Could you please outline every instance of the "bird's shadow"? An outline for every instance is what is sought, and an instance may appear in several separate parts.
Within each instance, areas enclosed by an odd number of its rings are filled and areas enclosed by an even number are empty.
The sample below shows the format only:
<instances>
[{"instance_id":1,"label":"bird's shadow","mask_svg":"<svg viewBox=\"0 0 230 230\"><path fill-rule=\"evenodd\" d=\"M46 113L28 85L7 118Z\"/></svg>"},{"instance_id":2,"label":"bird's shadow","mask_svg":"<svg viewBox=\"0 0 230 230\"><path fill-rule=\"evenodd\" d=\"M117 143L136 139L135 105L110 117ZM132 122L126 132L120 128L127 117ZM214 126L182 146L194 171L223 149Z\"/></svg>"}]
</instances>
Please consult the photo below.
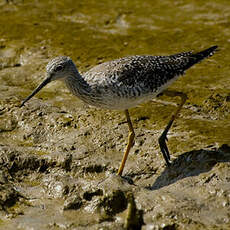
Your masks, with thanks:
<instances>
[{"instance_id":1,"label":"bird's shadow","mask_svg":"<svg viewBox=\"0 0 230 230\"><path fill-rule=\"evenodd\" d=\"M202 173L210 171L217 163L222 162L230 162L230 145L225 144L218 148L209 150L203 149L195 150L183 153L183 154L173 161L171 166L166 168L161 174L155 181L153 185L145 188L151 190L156 190L174 183L182 179L187 177L196 176Z\"/></svg>"}]
</instances>

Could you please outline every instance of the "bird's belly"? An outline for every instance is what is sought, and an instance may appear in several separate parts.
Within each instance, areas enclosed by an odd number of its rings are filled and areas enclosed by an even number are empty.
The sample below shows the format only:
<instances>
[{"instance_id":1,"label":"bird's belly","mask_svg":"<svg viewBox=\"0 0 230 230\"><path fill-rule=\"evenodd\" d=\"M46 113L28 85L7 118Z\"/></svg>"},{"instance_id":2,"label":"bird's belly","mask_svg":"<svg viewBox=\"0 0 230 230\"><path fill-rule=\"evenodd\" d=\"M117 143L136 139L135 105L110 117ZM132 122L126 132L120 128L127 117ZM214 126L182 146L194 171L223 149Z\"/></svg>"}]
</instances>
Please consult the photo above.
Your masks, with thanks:
<instances>
[{"instance_id":1,"label":"bird's belly","mask_svg":"<svg viewBox=\"0 0 230 230\"><path fill-rule=\"evenodd\" d=\"M103 98L98 99L94 99L90 101L88 100L85 102L93 106L105 109L116 110L123 110L135 107L140 104L151 100L153 98L157 96L157 93L152 93L150 94L137 97L128 97L110 96L105 97L102 99Z\"/></svg>"},{"instance_id":2,"label":"bird's belly","mask_svg":"<svg viewBox=\"0 0 230 230\"><path fill-rule=\"evenodd\" d=\"M120 88L113 87L115 88L110 87L109 89L102 87L96 88L94 92L90 96L85 98L81 98L82 100L91 105L96 107L113 110L123 110L135 107L140 104L147 102L154 98L164 90L175 81L178 77L179 76L175 76L174 78L161 85L161 86L155 89L153 89L150 87L137 87L129 88L125 86L121 86Z\"/></svg>"},{"instance_id":3,"label":"bird's belly","mask_svg":"<svg viewBox=\"0 0 230 230\"><path fill-rule=\"evenodd\" d=\"M138 106L138 105L149 101L156 96L152 94L150 95L148 95L136 98L118 98L117 100L115 99L111 104L104 108L115 110L123 110L131 108Z\"/></svg>"}]
</instances>

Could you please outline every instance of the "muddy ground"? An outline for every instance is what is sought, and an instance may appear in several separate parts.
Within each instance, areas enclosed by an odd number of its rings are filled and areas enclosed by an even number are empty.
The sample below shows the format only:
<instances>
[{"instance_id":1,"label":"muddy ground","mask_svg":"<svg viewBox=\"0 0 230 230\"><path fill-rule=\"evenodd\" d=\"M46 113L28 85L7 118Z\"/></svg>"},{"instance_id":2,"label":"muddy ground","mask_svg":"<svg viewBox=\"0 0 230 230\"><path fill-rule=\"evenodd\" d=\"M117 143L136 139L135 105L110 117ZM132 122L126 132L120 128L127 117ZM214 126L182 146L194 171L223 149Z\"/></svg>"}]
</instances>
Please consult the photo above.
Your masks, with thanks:
<instances>
[{"instance_id":1,"label":"muddy ground","mask_svg":"<svg viewBox=\"0 0 230 230\"><path fill-rule=\"evenodd\" d=\"M0 0L0 229L141 229L146 230L165 229L230 229L230 79L229 74L230 52L230 4L228 0L212 1L136 1L72 1L32 1L22 0L6 1ZM90 107L71 95L61 82L52 83L22 108L19 108L20 103L45 78L45 66L49 60L58 55L67 55L73 58L81 73L102 62L127 55L140 54L164 55L191 50L198 51L213 45L219 45L219 51L212 57L195 66L169 88L187 93L189 98L169 134L168 144L172 158L172 166L167 168L160 152L157 140L176 108L178 100L162 97L130 110L136 134L135 144L129 156L122 178L116 175L127 140L128 130L124 115L121 111L108 111Z\"/></svg>"}]
</instances>

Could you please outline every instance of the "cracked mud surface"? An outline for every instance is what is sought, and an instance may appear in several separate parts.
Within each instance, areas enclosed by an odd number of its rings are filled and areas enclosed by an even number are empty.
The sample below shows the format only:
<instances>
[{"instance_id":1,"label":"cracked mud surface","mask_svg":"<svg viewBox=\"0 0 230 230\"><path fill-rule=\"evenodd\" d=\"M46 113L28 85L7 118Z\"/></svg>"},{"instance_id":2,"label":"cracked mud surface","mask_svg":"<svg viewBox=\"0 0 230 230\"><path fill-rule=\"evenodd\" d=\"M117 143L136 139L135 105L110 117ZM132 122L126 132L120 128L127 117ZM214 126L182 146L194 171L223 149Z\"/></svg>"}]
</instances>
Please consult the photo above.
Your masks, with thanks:
<instances>
[{"instance_id":1,"label":"cracked mud surface","mask_svg":"<svg viewBox=\"0 0 230 230\"><path fill-rule=\"evenodd\" d=\"M99 3L92 1L77 3L73 1L60 1L56 4L52 1L18 1L0 1L0 172L0 228L9 229L165 229L230 229L230 111L229 44L230 29L228 23L230 8L228 1L177 1L173 3L169 1L155 1L154 7L150 0L142 3L135 1L117 1L113 4L105 1ZM122 178L116 175L127 140L128 128L123 112L102 110L87 106L71 94L61 82L52 83L27 103L23 108L19 108L20 102L44 79L45 66L50 59L58 55L67 55L72 57L81 72L87 71L91 67L102 62L124 56L135 54L165 55L190 50L200 50L216 44L221 48L214 56L191 69L169 88L187 93L188 99L168 136L168 145L171 153L172 167L166 167L158 145L158 139L176 107L178 100L162 97L130 110L136 135L135 144L130 153Z\"/></svg>"}]
</instances>

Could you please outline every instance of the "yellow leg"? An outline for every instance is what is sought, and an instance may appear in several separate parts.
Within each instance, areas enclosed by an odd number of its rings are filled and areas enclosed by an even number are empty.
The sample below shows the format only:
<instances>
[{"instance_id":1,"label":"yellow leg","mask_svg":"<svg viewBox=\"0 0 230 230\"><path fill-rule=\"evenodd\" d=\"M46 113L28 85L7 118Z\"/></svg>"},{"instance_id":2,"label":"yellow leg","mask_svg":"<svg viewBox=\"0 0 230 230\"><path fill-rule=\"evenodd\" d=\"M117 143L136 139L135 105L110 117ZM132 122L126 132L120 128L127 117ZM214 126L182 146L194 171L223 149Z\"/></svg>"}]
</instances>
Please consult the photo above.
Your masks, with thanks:
<instances>
[{"instance_id":1,"label":"yellow leg","mask_svg":"<svg viewBox=\"0 0 230 230\"><path fill-rule=\"evenodd\" d=\"M129 131L128 141L125 152L124 153L123 158L120 165L119 169L117 173L120 177L121 176L127 159L128 155L130 151L130 150L134 144L134 139L135 135L134 131L130 117L128 110L123 111L125 112L126 118L128 123Z\"/></svg>"},{"instance_id":2,"label":"yellow leg","mask_svg":"<svg viewBox=\"0 0 230 230\"><path fill-rule=\"evenodd\" d=\"M173 91L165 90L167 91L163 91L163 95L165 95L170 97L174 97L178 96L181 98L181 102L178 107L176 111L172 116L168 124L158 140L159 142L160 147L161 151L163 154L165 160L168 166L170 166L170 156L168 148L166 144L167 138L167 134L174 121L177 117L182 107L186 101L187 99L187 95L181 92Z\"/></svg>"}]
</instances>

